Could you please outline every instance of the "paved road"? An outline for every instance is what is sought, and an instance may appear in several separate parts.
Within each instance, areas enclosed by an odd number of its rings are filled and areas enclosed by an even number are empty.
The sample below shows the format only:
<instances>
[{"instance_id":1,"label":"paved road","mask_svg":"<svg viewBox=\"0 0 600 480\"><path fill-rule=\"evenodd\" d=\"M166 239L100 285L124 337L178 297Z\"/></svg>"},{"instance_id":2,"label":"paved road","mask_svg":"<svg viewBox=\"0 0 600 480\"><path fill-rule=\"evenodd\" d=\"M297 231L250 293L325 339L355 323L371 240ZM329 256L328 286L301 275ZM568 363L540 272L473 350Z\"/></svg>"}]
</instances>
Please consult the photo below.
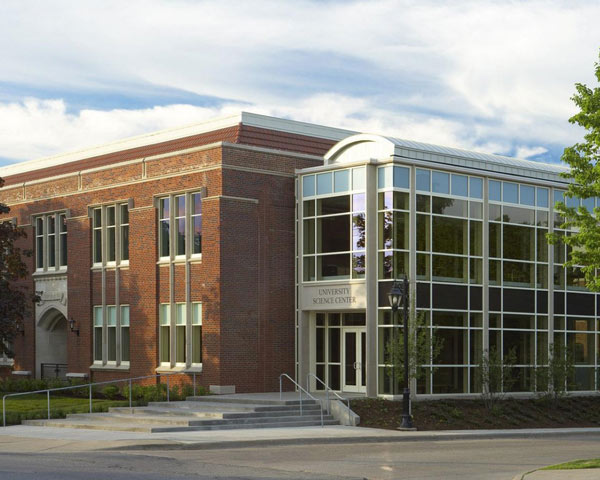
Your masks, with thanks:
<instances>
[{"instance_id":1,"label":"paved road","mask_svg":"<svg viewBox=\"0 0 600 480\"><path fill-rule=\"evenodd\" d=\"M325 480L366 478L373 479L511 479L516 474L549 464L580 458L598 457L600 453L600 434L551 438L478 440L424 441L396 443L270 447L214 450L158 450L110 452L73 452L66 454L48 443L44 453L16 453L0 452L0 479L5 480L83 480L108 479L123 480L179 478L217 479L321 479Z\"/></svg>"}]
</instances>

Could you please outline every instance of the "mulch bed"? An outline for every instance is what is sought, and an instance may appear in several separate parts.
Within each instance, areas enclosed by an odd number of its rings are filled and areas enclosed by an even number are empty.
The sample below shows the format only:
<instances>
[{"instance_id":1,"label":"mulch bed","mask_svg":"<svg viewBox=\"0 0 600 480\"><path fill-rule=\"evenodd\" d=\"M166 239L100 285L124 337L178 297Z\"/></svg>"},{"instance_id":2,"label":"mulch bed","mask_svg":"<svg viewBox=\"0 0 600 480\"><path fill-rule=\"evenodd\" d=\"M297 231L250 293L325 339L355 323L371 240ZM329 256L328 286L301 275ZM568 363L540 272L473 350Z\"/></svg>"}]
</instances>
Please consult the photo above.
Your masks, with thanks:
<instances>
[{"instance_id":1,"label":"mulch bed","mask_svg":"<svg viewBox=\"0 0 600 480\"><path fill-rule=\"evenodd\" d=\"M420 431L435 430L500 429L535 428L600 427L600 396L566 397L554 402L544 398L524 399L502 399L489 411L480 400L440 400L412 401L413 422ZM368 399L352 400L351 407L360 417L360 426L387 429L395 429L401 424L402 401L366 398Z\"/></svg>"}]
</instances>

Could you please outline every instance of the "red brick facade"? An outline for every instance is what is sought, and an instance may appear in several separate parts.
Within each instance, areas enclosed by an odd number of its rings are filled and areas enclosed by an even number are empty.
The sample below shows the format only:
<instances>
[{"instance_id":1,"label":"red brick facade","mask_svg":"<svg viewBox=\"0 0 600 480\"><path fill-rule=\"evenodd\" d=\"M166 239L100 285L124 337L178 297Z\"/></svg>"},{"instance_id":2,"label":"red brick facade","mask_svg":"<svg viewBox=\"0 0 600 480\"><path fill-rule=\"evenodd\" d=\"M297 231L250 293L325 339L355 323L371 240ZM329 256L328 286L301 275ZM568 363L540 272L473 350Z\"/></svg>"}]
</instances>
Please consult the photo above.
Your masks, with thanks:
<instances>
[{"instance_id":1,"label":"red brick facade","mask_svg":"<svg viewBox=\"0 0 600 480\"><path fill-rule=\"evenodd\" d=\"M202 371L197 377L199 385L235 385L237 392L277 390L279 373L294 374L294 318L295 170L321 164L320 156L333 144L332 140L240 125L186 138L76 161L43 170L35 170L7 177L5 187L0 190L0 201L10 204L10 215L29 233L22 246L33 249L35 236L31 216L45 212L68 211L67 319L75 319L79 334L67 330L68 372L86 374L95 381L154 374L159 364L159 303L186 301L186 277L189 281L190 302L202 302ZM202 258L190 261L187 276L185 262L159 263L157 198L166 194L198 190L206 188L202 204ZM116 202L129 202L129 266L92 268L92 224L89 207ZM130 305L130 363L128 369L93 368L93 305ZM14 369L36 372L35 317L25 324L25 334L16 339ZM33 291L35 284L32 276L28 284ZM34 268L33 259L28 259L30 270Z\"/></svg>"}]
</instances>

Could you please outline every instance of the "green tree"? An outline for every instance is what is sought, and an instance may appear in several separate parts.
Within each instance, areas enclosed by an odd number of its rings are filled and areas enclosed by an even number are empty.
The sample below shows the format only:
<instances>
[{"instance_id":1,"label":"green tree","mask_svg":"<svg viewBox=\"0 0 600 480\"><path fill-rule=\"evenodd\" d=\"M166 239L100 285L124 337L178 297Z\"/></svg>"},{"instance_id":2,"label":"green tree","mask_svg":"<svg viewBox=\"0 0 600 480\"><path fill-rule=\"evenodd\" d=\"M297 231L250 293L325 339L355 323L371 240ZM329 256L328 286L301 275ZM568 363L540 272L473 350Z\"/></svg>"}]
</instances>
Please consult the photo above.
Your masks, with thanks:
<instances>
[{"instance_id":1,"label":"green tree","mask_svg":"<svg viewBox=\"0 0 600 480\"><path fill-rule=\"evenodd\" d=\"M22 256L30 256L32 252L18 248L14 243L19 239L26 236L25 232L11 221L0 221L0 353L9 356L13 356L11 345L17 333L19 325L23 325L24 319L30 311L33 305L32 300L37 301L38 297L30 295L24 286L20 286L17 282L25 278L28 272ZM0 202L0 216L7 220L6 215L10 212L10 208L4 204ZM4 185L4 180L0 178L0 188Z\"/></svg>"},{"instance_id":2,"label":"green tree","mask_svg":"<svg viewBox=\"0 0 600 480\"><path fill-rule=\"evenodd\" d=\"M548 367L538 367L536 370L536 389L538 394L556 404L559 399L567 395L568 390L574 386L575 368L573 353L569 349L565 348L561 342L550 344L549 351Z\"/></svg>"},{"instance_id":3,"label":"green tree","mask_svg":"<svg viewBox=\"0 0 600 480\"><path fill-rule=\"evenodd\" d=\"M497 404L512 388L517 380L514 374L514 366L516 362L516 352L514 347L506 352L503 359L501 353L496 347L492 346L490 349L483 352L482 360L476 371L475 377L475 382L480 384L481 394L484 404L488 410L492 410Z\"/></svg>"},{"instance_id":4,"label":"green tree","mask_svg":"<svg viewBox=\"0 0 600 480\"><path fill-rule=\"evenodd\" d=\"M585 141L566 148L561 159L570 166L570 171L561 175L573 181L567 189L566 197L577 197L582 199L600 197L600 86L592 88L577 82L576 93L572 98L580 111L570 118L569 122L583 127L587 132L584 136ZM549 235L550 243L565 242L570 248L570 255L565 264L566 268L582 264L587 288L593 291L600 291L600 278L596 276L596 270L600 268L600 224L597 220L600 216L600 208L596 207L592 213L584 207L569 207L563 202L557 202L556 209L565 220L560 228L572 228L569 236ZM595 76L600 84L600 63L595 63Z\"/></svg>"},{"instance_id":5,"label":"green tree","mask_svg":"<svg viewBox=\"0 0 600 480\"><path fill-rule=\"evenodd\" d=\"M423 311L416 315L415 310L411 308L409 315L408 353L409 357L409 375L410 379L422 380L427 372L427 367L422 366L433 364L441 352L444 340L436 335L435 329L430 332ZM393 332L385 346L386 358L391 367L386 370L392 382L396 382L396 388L404 383L404 337L402 328L393 327ZM403 317L402 309L399 309L397 315L399 319Z\"/></svg>"}]
</instances>

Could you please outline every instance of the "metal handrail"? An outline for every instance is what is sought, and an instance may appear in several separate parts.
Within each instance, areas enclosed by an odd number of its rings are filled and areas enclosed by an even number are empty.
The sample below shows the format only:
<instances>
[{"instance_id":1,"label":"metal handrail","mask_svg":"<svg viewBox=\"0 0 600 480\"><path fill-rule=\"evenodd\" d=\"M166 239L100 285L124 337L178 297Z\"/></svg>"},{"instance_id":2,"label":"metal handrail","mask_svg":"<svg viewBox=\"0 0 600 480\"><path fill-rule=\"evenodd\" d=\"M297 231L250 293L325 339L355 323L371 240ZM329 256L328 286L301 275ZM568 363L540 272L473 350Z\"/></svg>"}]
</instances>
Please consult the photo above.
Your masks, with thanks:
<instances>
[{"instance_id":1,"label":"metal handrail","mask_svg":"<svg viewBox=\"0 0 600 480\"><path fill-rule=\"evenodd\" d=\"M307 386L310 385L310 377L312 377L319 382L325 387L327 403L327 410L330 415L331 413L331 406L329 396L329 390L342 402L347 401L347 407L348 421L349 425L351 422L350 413L351 415L350 402L350 398L344 398L335 391L329 387L326 383L313 373L307 373Z\"/></svg>"},{"instance_id":2,"label":"metal handrail","mask_svg":"<svg viewBox=\"0 0 600 480\"><path fill-rule=\"evenodd\" d=\"M293 379L288 375L284 373L279 375L280 391L280 400L284 399L283 398L282 391L283 379L284 377L288 379L297 387L299 391L300 405L300 415L303 416L303 412L302 403L303 401L302 396L302 392L307 393L305 394L316 402L318 402L320 406L321 424L322 428L324 426L323 411L323 407L320 401L309 393L309 392L302 387Z\"/></svg>"},{"instance_id":3,"label":"metal handrail","mask_svg":"<svg viewBox=\"0 0 600 480\"><path fill-rule=\"evenodd\" d=\"M160 373L153 375L134 377L129 378L89 383L90 384L70 385L70 386L24 392L13 393L4 395L2 401L2 410L3 426L6 427L6 398L8 397L28 395L40 393L47 393L47 403L48 419L50 419L50 392L89 387L89 405L90 413L93 413L93 397L92 395L94 386L116 383L128 382L129 390L129 408L132 409L132 381L154 378L166 377L167 395L167 402L170 402L170 394L169 377L173 375L191 375L187 372L173 372L171 373ZM193 376L193 395L196 396L196 374L194 371Z\"/></svg>"}]
</instances>

